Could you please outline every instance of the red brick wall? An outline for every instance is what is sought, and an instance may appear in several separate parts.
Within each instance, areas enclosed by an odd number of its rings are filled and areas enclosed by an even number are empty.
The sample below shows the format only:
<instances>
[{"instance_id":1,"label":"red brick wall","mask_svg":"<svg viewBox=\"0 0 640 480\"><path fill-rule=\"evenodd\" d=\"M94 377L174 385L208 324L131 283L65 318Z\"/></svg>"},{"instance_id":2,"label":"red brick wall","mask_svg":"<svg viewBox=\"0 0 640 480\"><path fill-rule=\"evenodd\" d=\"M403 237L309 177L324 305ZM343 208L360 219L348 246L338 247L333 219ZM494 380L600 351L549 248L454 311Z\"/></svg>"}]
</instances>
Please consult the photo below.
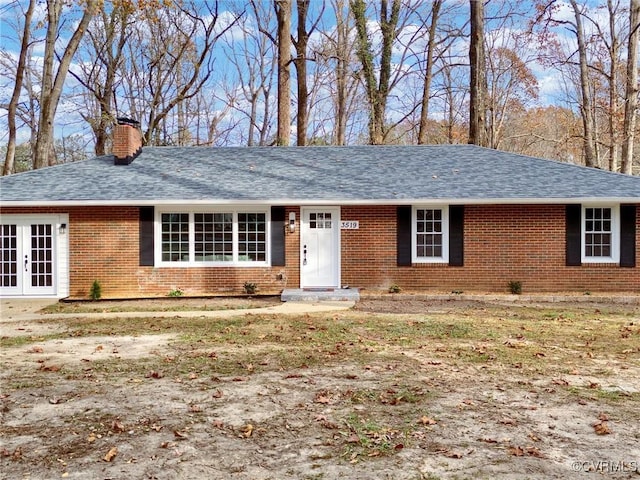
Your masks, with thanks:
<instances>
[{"instance_id":1,"label":"red brick wall","mask_svg":"<svg viewBox=\"0 0 640 480\"><path fill-rule=\"evenodd\" d=\"M406 267L396 267L396 206L341 207L342 220L359 220L359 230L341 230L342 283L355 287L385 289L393 283L404 289L427 289L448 292L453 290L507 292L508 281L522 281L523 293L534 292L575 291L579 292L626 291L640 292L640 268L621 268L614 265L585 265L578 267L565 267L564 205L521 206L465 206L464 267L435 264L423 264ZM261 293L278 293L285 287L299 287L299 252L300 212L298 208L287 209L285 216L287 222L290 211L296 211L296 233L286 233L286 266L238 268L218 267L190 268L139 267L138 207L51 207L47 208L2 208L1 214L30 213L69 213L68 233L70 242L70 294L74 297L86 297L94 280L100 280L104 298L154 296L163 296L177 288L190 295L242 293L244 281L257 283ZM640 263L640 208L637 217L636 252Z\"/></svg>"},{"instance_id":2,"label":"red brick wall","mask_svg":"<svg viewBox=\"0 0 640 480\"><path fill-rule=\"evenodd\" d=\"M396 207L342 207L342 220L360 220L359 230L342 230L342 282L352 286L387 289L393 283L404 289L430 289L449 292L454 290L508 292L508 281L521 281L524 292L584 291L627 291L640 292L640 268L623 268L608 264L594 264L572 267L565 267L565 205L479 205L465 206L464 245L464 267L456 267L440 264L419 264L408 267L396 267ZM640 263L640 215L637 215L636 252Z\"/></svg>"}]
</instances>

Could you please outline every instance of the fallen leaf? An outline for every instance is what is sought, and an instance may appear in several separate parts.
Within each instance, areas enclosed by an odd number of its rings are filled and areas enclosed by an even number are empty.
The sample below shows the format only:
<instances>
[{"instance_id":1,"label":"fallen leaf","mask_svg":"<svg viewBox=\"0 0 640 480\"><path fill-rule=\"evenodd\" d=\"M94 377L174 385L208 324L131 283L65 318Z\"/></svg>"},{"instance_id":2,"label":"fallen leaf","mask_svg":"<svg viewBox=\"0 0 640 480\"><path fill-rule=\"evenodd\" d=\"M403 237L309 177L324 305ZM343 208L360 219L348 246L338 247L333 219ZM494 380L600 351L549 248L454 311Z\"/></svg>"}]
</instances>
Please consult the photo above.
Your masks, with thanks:
<instances>
[{"instance_id":1,"label":"fallen leaf","mask_svg":"<svg viewBox=\"0 0 640 480\"><path fill-rule=\"evenodd\" d=\"M223 396L223 392L221 390L217 389L212 395L213 398L221 398Z\"/></svg>"},{"instance_id":2,"label":"fallen leaf","mask_svg":"<svg viewBox=\"0 0 640 480\"><path fill-rule=\"evenodd\" d=\"M183 433L177 430L176 430L173 432L175 437L178 439L185 439L187 438L186 434Z\"/></svg>"},{"instance_id":3,"label":"fallen leaf","mask_svg":"<svg viewBox=\"0 0 640 480\"><path fill-rule=\"evenodd\" d=\"M99 346L96 346L95 350L96 352L101 351L102 351L104 347L101 345L97 345Z\"/></svg>"},{"instance_id":4,"label":"fallen leaf","mask_svg":"<svg viewBox=\"0 0 640 480\"><path fill-rule=\"evenodd\" d=\"M224 428L224 423L220 420L214 420L213 419L212 424L215 428L222 429Z\"/></svg>"},{"instance_id":5,"label":"fallen leaf","mask_svg":"<svg viewBox=\"0 0 640 480\"><path fill-rule=\"evenodd\" d=\"M53 372L57 372L59 371L61 367L56 365L52 365L46 366L45 365L43 362L40 366L40 370L45 371Z\"/></svg>"},{"instance_id":6,"label":"fallen leaf","mask_svg":"<svg viewBox=\"0 0 640 480\"><path fill-rule=\"evenodd\" d=\"M125 429L124 425L118 420L117 419L112 422L111 429L114 432L123 432Z\"/></svg>"},{"instance_id":7,"label":"fallen leaf","mask_svg":"<svg viewBox=\"0 0 640 480\"><path fill-rule=\"evenodd\" d=\"M94 433L92 433L86 438L87 442L92 443L96 440L96 437Z\"/></svg>"},{"instance_id":8,"label":"fallen leaf","mask_svg":"<svg viewBox=\"0 0 640 480\"><path fill-rule=\"evenodd\" d=\"M197 374L192 372L191 374L190 372L189 379L193 380L198 378L198 375Z\"/></svg>"},{"instance_id":9,"label":"fallen leaf","mask_svg":"<svg viewBox=\"0 0 640 480\"><path fill-rule=\"evenodd\" d=\"M160 372L156 371L150 371L146 376L147 378L151 378L158 379L163 378L164 375Z\"/></svg>"},{"instance_id":10,"label":"fallen leaf","mask_svg":"<svg viewBox=\"0 0 640 480\"><path fill-rule=\"evenodd\" d=\"M557 385L569 386L567 385L569 385L568 381L567 381L563 379L553 379L553 383Z\"/></svg>"},{"instance_id":11,"label":"fallen leaf","mask_svg":"<svg viewBox=\"0 0 640 480\"><path fill-rule=\"evenodd\" d=\"M357 434L353 433L355 434L350 435L346 440L347 443L358 443L360 442L360 438Z\"/></svg>"},{"instance_id":12,"label":"fallen leaf","mask_svg":"<svg viewBox=\"0 0 640 480\"><path fill-rule=\"evenodd\" d=\"M602 421L601 421L594 424L593 425L596 434L600 435L604 435L611 434L611 430L606 422Z\"/></svg>"},{"instance_id":13,"label":"fallen leaf","mask_svg":"<svg viewBox=\"0 0 640 480\"><path fill-rule=\"evenodd\" d=\"M244 426L242 430L242 436L245 438L249 438L252 434L254 430L254 426L252 424L248 424Z\"/></svg>"},{"instance_id":14,"label":"fallen leaf","mask_svg":"<svg viewBox=\"0 0 640 480\"><path fill-rule=\"evenodd\" d=\"M202 410L202 408L198 405L192 405L189 407L189 411L194 413L201 412Z\"/></svg>"},{"instance_id":15,"label":"fallen leaf","mask_svg":"<svg viewBox=\"0 0 640 480\"><path fill-rule=\"evenodd\" d=\"M598 420L603 421L608 421L609 419L608 415L606 413L602 412L598 415Z\"/></svg>"},{"instance_id":16,"label":"fallen leaf","mask_svg":"<svg viewBox=\"0 0 640 480\"><path fill-rule=\"evenodd\" d=\"M22 456L22 448L20 447L16 447L16 448L12 454L11 455L12 459L15 460L19 460Z\"/></svg>"},{"instance_id":17,"label":"fallen leaf","mask_svg":"<svg viewBox=\"0 0 640 480\"><path fill-rule=\"evenodd\" d=\"M443 455L449 458L459 459L462 458L463 455L459 453L448 450L447 450L443 452Z\"/></svg>"},{"instance_id":18,"label":"fallen leaf","mask_svg":"<svg viewBox=\"0 0 640 480\"><path fill-rule=\"evenodd\" d=\"M154 424L150 426L151 429L156 431L157 432L158 432L164 427L161 425Z\"/></svg>"},{"instance_id":19,"label":"fallen leaf","mask_svg":"<svg viewBox=\"0 0 640 480\"><path fill-rule=\"evenodd\" d=\"M531 456L539 458L544 458L544 456L538 448L534 447L527 447L526 450L526 454L529 456Z\"/></svg>"},{"instance_id":20,"label":"fallen leaf","mask_svg":"<svg viewBox=\"0 0 640 480\"><path fill-rule=\"evenodd\" d=\"M317 403L326 404L330 403L331 399L328 393L324 391L323 391L316 393L314 400Z\"/></svg>"},{"instance_id":21,"label":"fallen leaf","mask_svg":"<svg viewBox=\"0 0 640 480\"><path fill-rule=\"evenodd\" d=\"M118 451L117 447L112 447L103 458L103 460L107 462L111 462L115 457L117 455Z\"/></svg>"},{"instance_id":22,"label":"fallen leaf","mask_svg":"<svg viewBox=\"0 0 640 480\"><path fill-rule=\"evenodd\" d=\"M517 446L515 447L509 447L508 451L511 455L516 456L524 456L524 451L521 447Z\"/></svg>"},{"instance_id":23,"label":"fallen leaf","mask_svg":"<svg viewBox=\"0 0 640 480\"><path fill-rule=\"evenodd\" d=\"M434 425L438 422L437 421L430 417L426 416L422 416L419 420L419 424L420 423L424 425Z\"/></svg>"},{"instance_id":24,"label":"fallen leaf","mask_svg":"<svg viewBox=\"0 0 640 480\"><path fill-rule=\"evenodd\" d=\"M498 443L498 441L494 439L488 438L481 438L480 441L487 443L493 444Z\"/></svg>"}]
</instances>

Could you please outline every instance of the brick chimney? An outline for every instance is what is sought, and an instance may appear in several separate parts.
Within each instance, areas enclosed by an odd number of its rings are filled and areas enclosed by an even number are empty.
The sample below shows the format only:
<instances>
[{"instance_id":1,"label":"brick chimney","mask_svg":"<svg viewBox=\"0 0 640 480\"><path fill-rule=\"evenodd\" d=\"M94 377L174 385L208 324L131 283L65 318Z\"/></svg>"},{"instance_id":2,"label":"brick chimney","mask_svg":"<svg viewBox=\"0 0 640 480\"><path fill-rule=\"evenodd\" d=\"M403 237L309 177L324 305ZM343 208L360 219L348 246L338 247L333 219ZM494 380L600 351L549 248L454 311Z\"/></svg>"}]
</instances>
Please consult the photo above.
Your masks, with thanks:
<instances>
[{"instance_id":1,"label":"brick chimney","mask_svg":"<svg viewBox=\"0 0 640 480\"><path fill-rule=\"evenodd\" d=\"M123 117L117 118L117 124L114 129L113 138L113 152L115 165L129 165L142 151L142 138L139 126L139 122Z\"/></svg>"}]
</instances>

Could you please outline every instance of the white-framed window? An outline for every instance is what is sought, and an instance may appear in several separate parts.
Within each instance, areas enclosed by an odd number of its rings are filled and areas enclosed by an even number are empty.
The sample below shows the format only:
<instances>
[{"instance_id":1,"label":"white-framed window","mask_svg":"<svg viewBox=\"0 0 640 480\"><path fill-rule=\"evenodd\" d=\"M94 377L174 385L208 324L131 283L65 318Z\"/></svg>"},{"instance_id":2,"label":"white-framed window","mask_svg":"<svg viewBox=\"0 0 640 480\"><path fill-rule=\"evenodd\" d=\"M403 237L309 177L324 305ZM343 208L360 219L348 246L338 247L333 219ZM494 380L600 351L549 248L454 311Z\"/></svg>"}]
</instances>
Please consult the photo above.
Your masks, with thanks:
<instances>
[{"instance_id":1,"label":"white-framed window","mask_svg":"<svg viewBox=\"0 0 640 480\"><path fill-rule=\"evenodd\" d=\"M156 220L156 264L162 266L245 266L268 265L269 259L269 214L267 210L251 208L234 210L218 209L206 209L190 210L186 209L158 210Z\"/></svg>"},{"instance_id":2,"label":"white-framed window","mask_svg":"<svg viewBox=\"0 0 640 480\"><path fill-rule=\"evenodd\" d=\"M449 229L448 206L414 206L412 210L412 263L448 263L449 259Z\"/></svg>"},{"instance_id":3,"label":"white-framed window","mask_svg":"<svg viewBox=\"0 0 640 480\"><path fill-rule=\"evenodd\" d=\"M582 210L582 263L618 263L620 254L619 250L620 238L620 214L618 205L583 205Z\"/></svg>"}]
</instances>

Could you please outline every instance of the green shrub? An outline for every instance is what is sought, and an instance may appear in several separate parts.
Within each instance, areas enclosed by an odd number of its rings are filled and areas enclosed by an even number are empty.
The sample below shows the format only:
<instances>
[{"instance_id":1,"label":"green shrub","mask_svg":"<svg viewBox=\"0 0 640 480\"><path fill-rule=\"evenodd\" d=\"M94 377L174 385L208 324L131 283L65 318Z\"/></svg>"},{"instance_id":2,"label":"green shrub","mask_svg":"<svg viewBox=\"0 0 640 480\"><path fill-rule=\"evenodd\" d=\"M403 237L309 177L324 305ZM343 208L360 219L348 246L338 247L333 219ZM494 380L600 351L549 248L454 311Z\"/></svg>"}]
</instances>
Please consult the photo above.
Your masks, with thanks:
<instances>
[{"instance_id":1,"label":"green shrub","mask_svg":"<svg viewBox=\"0 0 640 480\"><path fill-rule=\"evenodd\" d=\"M92 300L99 300L101 297L101 285L99 281L98 280L94 280L90 289L89 295Z\"/></svg>"},{"instance_id":2,"label":"green shrub","mask_svg":"<svg viewBox=\"0 0 640 480\"><path fill-rule=\"evenodd\" d=\"M247 294L251 295L256 293L258 289L258 287L256 283L250 282L245 282L243 286L244 292Z\"/></svg>"},{"instance_id":3,"label":"green shrub","mask_svg":"<svg viewBox=\"0 0 640 480\"><path fill-rule=\"evenodd\" d=\"M518 281L509 281L508 284L509 289L512 295L513 294L520 295L522 292L522 282Z\"/></svg>"},{"instance_id":4,"label":"green shrub","mask_svg":"<svg viewBox=\"0 0 640 480\"><path fill-rule=\"evenodd\" d=\"M392 284L388 289L389 293L399 293L401 292L401 288L400 286L396 284Z\"/></svg>"}]
</instances>

